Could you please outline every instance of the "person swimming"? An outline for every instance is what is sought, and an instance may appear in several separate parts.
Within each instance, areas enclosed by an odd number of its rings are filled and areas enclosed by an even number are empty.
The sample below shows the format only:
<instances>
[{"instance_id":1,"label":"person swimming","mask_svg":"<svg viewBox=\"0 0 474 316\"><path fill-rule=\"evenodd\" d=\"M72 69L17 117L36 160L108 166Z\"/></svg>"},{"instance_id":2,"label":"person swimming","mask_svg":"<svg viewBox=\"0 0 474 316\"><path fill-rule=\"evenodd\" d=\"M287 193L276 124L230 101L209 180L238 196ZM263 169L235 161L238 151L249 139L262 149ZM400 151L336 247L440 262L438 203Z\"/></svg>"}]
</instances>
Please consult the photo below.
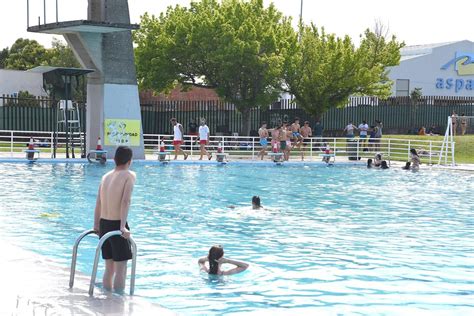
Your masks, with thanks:
<instances>
[{"instance_id":1,"label":"person swimming","mask_svg":"<svg viewBox=\"0 0 474 316\"><path fill-rule=\"evenodd\" d=\"M406 165L403 167L401 168L404 170L410 170L411 168L411 162L406 162Z\"/></svg>"},{"instance_id":2,"label":"person swimming","mask_svg":"<svg viewBox=\"0 0 474 316\"><path fill-rule=\"evenodd\" d=\"M384 160L382 161L381 162L381 169L389 169L389 167L387 163L388 162Z\"/></svg>"},{"instance_id":3,"label":"person swimming","mask_svg":"<svg viewBox=\"0 0 474 316\"><path fill-rule=\"evenodd\" d=\"M223 246L217 245L210 248L208 256L200 258L198 262L200 269L211 275L230 275L239 273L246 270L250 266L247 263L240 261L224 258L224 251ZM235 266L235 267L226 271L222 270L222 264L230 264ZM207 261L209 264L209 268L206 264Z\"/></svg>"},{"instance_id":4,"label":"person swimming","mask_svg":"<svg viewBox=\"0 0 474 316\"><path fill-rule=\"evenodd\" d=\"M253 196L252 199L252 209L260 209L261 207L261 201L259 196Z\"/></svg>"},{"instance_id":5,"label":"person swimming","mask_svg":"<svg viewBox=\"0 0 474 316\"><path fill-rule=\"evenodd\" d=\"M367 168L372 168L373 166L373 160L369 158L367 161Z\"/></svg>"},{"instance_id":6,"label":"person swimming","mask_svg":"<svg viewBox=\"0 0 474 316\"><path fill-rule=\"evenodd\" d=\"M416 150L417 149L412 148L411 150L410 148L411 162L411 170L412 170L416 171L419 170L421 162L420 158Z\"/></svg>"},{"instance_id":7,"label":"person swimming","mask_svg":"<svg viewBox=\"0 0 474 316\"><path fill-rule=\"evenodd\" d=\"M381 153L377 153L375 156L374 161L374 166L376 167L380 167L381 165L382 159L382 155Z\"/></svg>"}]
</instances>

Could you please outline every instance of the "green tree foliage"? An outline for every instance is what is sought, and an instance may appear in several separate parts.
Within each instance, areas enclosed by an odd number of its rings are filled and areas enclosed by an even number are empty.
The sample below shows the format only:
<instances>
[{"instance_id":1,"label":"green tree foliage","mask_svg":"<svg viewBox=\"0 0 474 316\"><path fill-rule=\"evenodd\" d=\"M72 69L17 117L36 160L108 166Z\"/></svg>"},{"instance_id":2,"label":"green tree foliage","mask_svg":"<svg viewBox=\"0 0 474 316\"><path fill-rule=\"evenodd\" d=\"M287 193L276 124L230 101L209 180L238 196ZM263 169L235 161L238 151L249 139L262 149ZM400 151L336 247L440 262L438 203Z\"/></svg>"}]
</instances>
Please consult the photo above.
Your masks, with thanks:
<instances>
[{"instance_id":1,"label":"green tree foliage","mask_svg":"<svg viewBox=\"0 0 474 316\"><path fill-rule=\"evenodd\" d=\"M10 49L8 57L6 60L6 68L11 69L21 70L25 70L41 65L45 62L46 58L46 49L40 44L35 40L19 38L15 42Z\"/></svg>"},{"instance_id":2,"label":"green tree foliage","mask_svg":"<svg viewBox=\"0 0 474 316\"><path fill-rule=\"evenodd\" d=\"M258 106L267 106L276 100L282 88L283 69L286 53L290 45L297 37L289 19L285 17L272 5L264 7L262 0L223 0L219 2L215 0L203 0L199 2L192 2L189 8L177 6L168 8L167 12L157 17L145 14L141 21L141 29L133 34L137 46L135 51L138 77L141 88L152 89L158 92L168 91L180 83L183 87L198 86L215 89L221 98L235 104L238 110L242 113L244 125L242 129L244 133L249 133L250 108Z\"/></svg>"},{"instance_id":3,"label":"green tree foliage","mask_svg":"<svg viewBox=\"0 0 474 316\"><path fill-rule=\"evenodd\" d=\"M46 59L48 65L56 67L79 68L81 67L74 54L72 50L63 41L56 39L58 38L53 38L52 44L52 48L47 50L47 54Z\"/></svg>"},{"instance_id":4,"label":"green tree foliage","mask_svg":"<svg viewBox=\"0 0 474 316\"><path fill-rule=\"evenodd\" d=\"M44 65L60 67L80 67L71 49L61 41L53 37L52 48L47 49L36 41L34 40L19 38L15 42L10 49L7 48L1 51L0 56L0 69L3 61L6 69L27 70L39 66Z\"/></svg>"},{"instance_id":5,"label":"green tree foliage","mask_svg":"<svg viewBox=\"0 0 474 316\"><path fill-rule=\"evenodd\" d=\"M6 65L6 59L8 58L9 52L9 48L7 47L0 51L0 69L4 69Z\"/></svg>"},{"instance_id":6,"label":"green tree foliage","mask_svg":"<svg viewBox=\"0 0 474 316\"><path fill-rule=\"evenodd\" d=\"M404 44L398 42L394 36L388 41L380 28L373 31L367 30L361 38L360 46L356 47L348 36L341 38L310 25L301 28L301 41L293 45L292 50L287 56L285 67L285 78L287 91L295 96L296 103L313 116L318 118L330 108L344 106L351 95L367 95L383 97L389 97L392 83L388 78L388 67L398 65L400 60L400 49Z\"/></svg>"}]
</instances>

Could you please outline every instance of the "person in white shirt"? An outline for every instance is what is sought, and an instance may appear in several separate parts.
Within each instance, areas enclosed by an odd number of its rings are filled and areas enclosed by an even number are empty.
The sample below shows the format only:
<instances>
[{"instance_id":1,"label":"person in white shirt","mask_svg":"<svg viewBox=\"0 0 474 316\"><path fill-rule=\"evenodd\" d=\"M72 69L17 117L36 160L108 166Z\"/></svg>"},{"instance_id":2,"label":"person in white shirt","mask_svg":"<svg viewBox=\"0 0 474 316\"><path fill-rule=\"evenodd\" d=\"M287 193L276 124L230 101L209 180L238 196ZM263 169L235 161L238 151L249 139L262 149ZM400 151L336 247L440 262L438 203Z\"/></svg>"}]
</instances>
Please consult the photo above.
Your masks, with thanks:
<instances>
[{"instance_id":1,"label":"person in white shirt","mask_svg":"<svg viewBox=\"0 0 474 316\"><path fill-rule=\"evenodd\" d=\"M364 151L366 151L367 136L369 128L369 127L365 120L358 126L359 132L360 130L359 136L361 140L361 144L363 148Z\"/></svg>"},{"instance_id":2,"label":"person in white shirt","mask_svg":"<svg viewBox=\"0 0 474 316\"><path fill-rule=\"evenodd\" d=\"M183 154L185 161L188 157L188 153L187 155L181 148L182 143L183 145L183 135L184 133L182 125L178 123L176 118L172 118L170 121L173 126L174 137L173 140L173 144L175 151L175 155L174 160L176 160L179 153Z\"/></svg>"},{"instance_id":3,"label":"person in white shirt","mask_svg":"<svg viewBox=\"0 0 474 316\"><path fill-rule=\"evenodd\" d=\"M353 138L354 136L354 130L358 129L357 128L356 126L352 124L352 120L350 123L349 121L349 124L345 127L344 132L346 132L346 136L349 138Z\"/></svg>"},{"instance_id":4,"label":"person in white shirt","mask_svg":"<svg viewBox=\"0 0 474 316\"><path fill-rule=\"evenodd\" d=\"M209 142L209 137L210 131L204 119L202 119L200 123L199 132L200 153L200 157L199 160L202 160L204 154L205 155L207 156L210 161L212 157L212 155L206 150L206 146Z\"/></svg>"}]
</instances>

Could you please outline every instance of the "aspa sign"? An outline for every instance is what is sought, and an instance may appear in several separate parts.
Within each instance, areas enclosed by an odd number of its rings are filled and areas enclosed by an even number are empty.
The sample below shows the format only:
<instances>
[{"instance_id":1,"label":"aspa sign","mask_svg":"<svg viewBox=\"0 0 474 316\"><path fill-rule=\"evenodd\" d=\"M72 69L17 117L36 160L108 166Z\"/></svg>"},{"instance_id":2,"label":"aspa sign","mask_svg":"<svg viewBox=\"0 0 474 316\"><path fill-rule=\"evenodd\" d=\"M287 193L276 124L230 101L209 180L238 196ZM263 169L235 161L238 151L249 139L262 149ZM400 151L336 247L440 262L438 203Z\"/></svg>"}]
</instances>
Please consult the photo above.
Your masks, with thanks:
<instances>
[{"instance_id":1,"label":"aspa sign","mask_svg":"<svg viewBox=\"0 0 474 316\"><path fill-rule=\"evenodd\" d=\"M474 53L462 53L456 52L455 58L450 61L441 67L442 70L449 70L452 66L459 76L474 76ZM457 93L463 90L468 90L470 91L474 90L474 79L452 78L436 78L436 88L449 90L453 89Z\"/></svg>"}]
</instances>

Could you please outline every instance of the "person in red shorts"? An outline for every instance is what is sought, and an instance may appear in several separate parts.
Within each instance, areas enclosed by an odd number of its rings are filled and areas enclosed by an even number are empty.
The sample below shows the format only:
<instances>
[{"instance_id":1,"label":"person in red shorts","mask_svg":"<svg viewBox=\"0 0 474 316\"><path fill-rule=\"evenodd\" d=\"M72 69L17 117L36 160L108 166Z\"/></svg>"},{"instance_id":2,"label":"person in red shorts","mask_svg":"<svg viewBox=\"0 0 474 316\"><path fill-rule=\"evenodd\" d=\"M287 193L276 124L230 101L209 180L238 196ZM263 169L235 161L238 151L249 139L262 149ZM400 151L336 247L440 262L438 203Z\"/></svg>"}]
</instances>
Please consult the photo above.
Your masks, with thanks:
<instances>
[{"instance_id":1,"label":"person in red shorts","mask_svg":"<svg viewBox=\"0 0 474 316\"><path fill-rule=\"evenodd\" d=\"M207 156L210 161L212 157L212 155L206 150L206 146L209 142L209 136L210 132L209 128L206 124L205 120L203 118L200 123L199 132L200 153L200 157L199 160L202 160L204 154L205 155Z\"/></svg>"},{"instance_id":2,"label":"person in red shorts","mask_svg":"<svg viewBox=\"0 0 474 316\"><path fill-rule=\"evenodd\" d=\"M178 123L176 118L172 118L170 121L173 126L174 136L173 140L173 144L175 151L175 155L174 160L176 160L179 153L183 154L185 161L188 157L188 153L187 155L181 148L182 143L183 145L183 135L184 133L182 125Z\"/></svg>"}]
</instances>

